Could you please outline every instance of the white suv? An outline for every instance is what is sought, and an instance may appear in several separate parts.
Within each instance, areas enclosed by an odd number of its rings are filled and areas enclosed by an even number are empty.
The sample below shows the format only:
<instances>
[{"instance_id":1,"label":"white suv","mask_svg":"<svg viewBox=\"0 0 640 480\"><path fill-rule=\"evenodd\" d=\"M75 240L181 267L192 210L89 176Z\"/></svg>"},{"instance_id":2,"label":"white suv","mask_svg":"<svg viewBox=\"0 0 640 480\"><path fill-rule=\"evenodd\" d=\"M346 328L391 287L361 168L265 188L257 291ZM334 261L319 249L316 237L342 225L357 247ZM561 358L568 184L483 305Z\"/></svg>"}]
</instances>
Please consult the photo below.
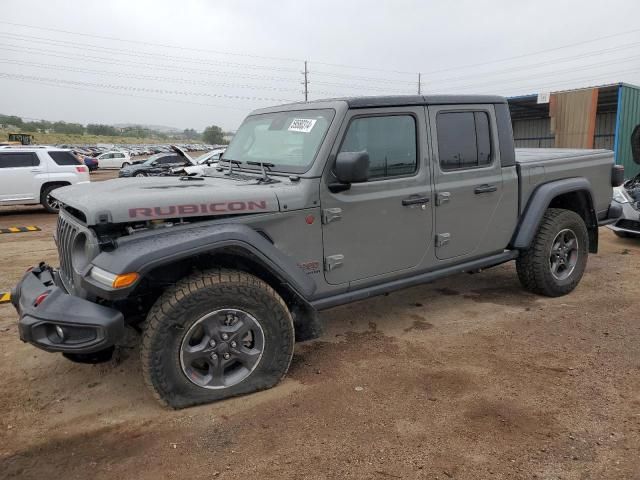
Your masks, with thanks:
<instances>
[{"instance_id":1,"label":"white suv","mask_svg":"<svg viewBox=\"0 0 640 480\"><path fill-rule=\"evenodd\" d=\"M11 205L42 204L49 213L57 213L59 209L58 202L50 195L54 189L71 184L86 183L90 181L88 168L80 162L69 150L49 147L12 147L0 149L0 205Z\"/></svg>"},{"instance_id":2,"label":"white suv","mask_svg":"<svg viewBox=\"0 0 640 480\"><path fill-rule=\"evenodd\" d=\"M129 152L117 151L111 151L102 154L97 157L99 168L117 168L119 169L131 165L131 158Z\"/></svg>"}]
</instances>

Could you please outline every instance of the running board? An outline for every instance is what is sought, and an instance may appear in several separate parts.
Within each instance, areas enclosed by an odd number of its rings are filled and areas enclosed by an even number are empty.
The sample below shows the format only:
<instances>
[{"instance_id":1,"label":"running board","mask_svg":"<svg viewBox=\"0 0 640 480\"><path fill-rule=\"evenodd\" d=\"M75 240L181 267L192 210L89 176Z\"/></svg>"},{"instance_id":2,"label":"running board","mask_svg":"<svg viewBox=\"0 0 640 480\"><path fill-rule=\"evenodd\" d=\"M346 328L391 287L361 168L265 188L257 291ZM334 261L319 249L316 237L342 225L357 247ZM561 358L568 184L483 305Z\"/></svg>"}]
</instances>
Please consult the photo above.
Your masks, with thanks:
<instances>
[{"instance_id":1,"label":"running board","mask_svg":"<svg viewBox=\"0 0 640 480\"><path fill-rule=\"evenodd\" d=\"M402 289L431 282L457 273L472 272L480 269L487 268L501 264L514 259L518 256L519 252L516 250L509 250L495 255L454 265L440 269L423 273L406 278L399 279L377 285L362 288L333 296L321 298L310 302L311 306L318 310L323 310L380 295Z\"/></svg>"}]
</instances>

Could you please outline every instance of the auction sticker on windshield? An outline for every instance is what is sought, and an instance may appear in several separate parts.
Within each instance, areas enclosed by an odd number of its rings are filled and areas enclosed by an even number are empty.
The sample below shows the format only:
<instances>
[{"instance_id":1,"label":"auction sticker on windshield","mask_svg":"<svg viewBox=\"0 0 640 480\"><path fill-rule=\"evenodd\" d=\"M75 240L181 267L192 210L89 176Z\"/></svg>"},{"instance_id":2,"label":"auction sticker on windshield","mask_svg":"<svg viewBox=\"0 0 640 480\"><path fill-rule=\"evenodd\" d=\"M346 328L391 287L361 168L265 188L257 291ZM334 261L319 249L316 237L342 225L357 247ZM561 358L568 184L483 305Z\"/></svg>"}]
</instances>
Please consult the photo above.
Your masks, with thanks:
<instances>
[{"instance_id":1,"label":"auction sticker on windshield","mask_svg":"<svg viewBox=\"0 0 640 480\"><path fill-rule=\"evenodd\" d=\"M316 122L316 119L293 119L293 120L288 129L289 131L293 131L305 133L310 133Z\"/></svg>"}]
</instances>

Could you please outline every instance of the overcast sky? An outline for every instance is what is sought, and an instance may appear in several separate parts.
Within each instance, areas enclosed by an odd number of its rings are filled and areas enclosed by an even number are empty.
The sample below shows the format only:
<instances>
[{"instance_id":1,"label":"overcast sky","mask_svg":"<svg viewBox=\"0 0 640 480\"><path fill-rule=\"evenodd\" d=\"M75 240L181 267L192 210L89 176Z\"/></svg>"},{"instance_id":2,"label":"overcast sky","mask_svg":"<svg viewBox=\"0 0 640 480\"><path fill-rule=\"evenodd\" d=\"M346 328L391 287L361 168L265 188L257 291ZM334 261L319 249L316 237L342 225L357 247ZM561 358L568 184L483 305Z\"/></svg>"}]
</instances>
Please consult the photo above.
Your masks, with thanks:
<instances>
[{"instance_id":1,"label":"overcast sky","mask_svg":"<svg viewBox=\"0 0 640 480\"><path fill-rule=\"evenodd\" d=\"M0 112L30 118L86 123L136 123L200 129L213 123L232 131L253 108L303 99L303 60L309 60L309 99L336 96L417 93L418 72L422 72L422 93L490 93L513 95L617 82L640 83L640 1L625 0L535 1L492 0L319 1L241 0L112 0L105 2L70 0L3 0L0 21Z\"/></svg>"}]
</instances>

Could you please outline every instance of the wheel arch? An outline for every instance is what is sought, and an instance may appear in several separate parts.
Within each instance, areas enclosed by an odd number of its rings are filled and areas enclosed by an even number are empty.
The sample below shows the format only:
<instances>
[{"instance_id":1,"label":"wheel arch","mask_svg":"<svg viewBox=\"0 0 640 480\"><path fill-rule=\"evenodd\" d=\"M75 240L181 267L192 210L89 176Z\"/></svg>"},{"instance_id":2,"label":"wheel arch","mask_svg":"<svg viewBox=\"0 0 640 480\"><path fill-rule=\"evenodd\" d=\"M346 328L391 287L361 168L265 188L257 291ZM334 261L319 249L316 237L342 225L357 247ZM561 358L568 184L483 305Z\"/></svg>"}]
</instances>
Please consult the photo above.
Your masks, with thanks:
<instances>
[{"instance_id":1,"label":"wheel arch","mask_svg":"<svg viewBox=\"0 0 640 480\"><path fill-rule=\"evenodd\" d=\"M126 298L144 283L169 283L195 270L217 266L243 270L265 280L286 300L308 303L316 288L314 280L298 267L297 262L277 248L271 241L254 229L244 224L218 224L176 229L159 235L153 234L124 240L115 250L102 252L92 261L93 265L115 274L137 272L142 278L128 289L106 289L88 277L83 278L87 288L104 298L116 300Z\"/></svg>"},{"instance_id":2,"label":"wheel arch","mask_svg":"<svg viewBox=\"0 0 640 480\"><path fill-rule=\"evenodd\" d=\"M589 236L589 253L597 253L598 247L598 223L593 201L593 194L590 182L584 177L571 178L549 182L538 186L530 197L509 247L521 250L529 247L538 229L545 211L549 208L556 208L570 210L580 215L586 225Z\"/></svg>"},{"instance_id":3,"label":"wheel arch","mask_svg":"<svg viewBox=\"0 0 640 480\"><path fill-rule=\"evenodd\" d=\"M39 198L42 199L42 197L46 189L52 186L56 186L60 187L67 186L71 185L71 182L62 180L54 181L56 180L52 181L47 181L42 184L40 188L40 193Z\"/></svg>"}]
</instances>

